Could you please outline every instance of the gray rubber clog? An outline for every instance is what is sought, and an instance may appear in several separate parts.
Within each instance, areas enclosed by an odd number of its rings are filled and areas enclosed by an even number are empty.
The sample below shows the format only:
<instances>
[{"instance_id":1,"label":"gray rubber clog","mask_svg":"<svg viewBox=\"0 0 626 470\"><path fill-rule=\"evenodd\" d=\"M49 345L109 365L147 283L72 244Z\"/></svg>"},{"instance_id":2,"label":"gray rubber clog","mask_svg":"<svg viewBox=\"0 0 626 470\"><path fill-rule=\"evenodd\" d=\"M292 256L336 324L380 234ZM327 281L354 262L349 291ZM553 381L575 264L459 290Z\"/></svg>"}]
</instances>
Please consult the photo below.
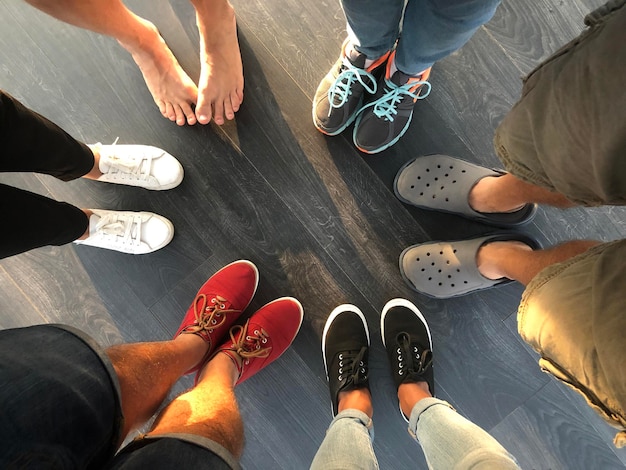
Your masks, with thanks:
<instances>
[{"instance_id":1,"label":"gray rubber clog","mask_svg":"<svg viewBox=\"0 0 626 470\"><path fill-rule=\"evenodd\" d=\"M474 220L502 227L515 227L523 225L531 221L535 215L537 208L536 204L527 204L517 211L501 213L484 213L476 211L470 207L468 200L469 194L473 186L481 179L487 176L499 176L506 173L502 170L488 169L459 159L443 155L429 155L418 157L404 165L399 171L394 180L394 191L396 195L402 202L426 209L452 213Z\"/></svg>"},{"instance_id":2,"label":"gray rubber clog","mask_svg":"<svg viewBox=\"0 0 626 470\"><path fill-rule=\"evenodd\" d=\"M476 256L480 247L487 243L497 241L520 241L530 246L533 250L541 248L540 244L534 239L520 233L510 232L502 232L468 240L454 241L437 241L414 245L404 250L400 256L399 265L402 276L409 286L416 291L431 297L442 299L460 296L497 286L508 284L515 281L507 278L492 280L485 277L479 272L476 261Z\"/></svg>"}]
</instances>

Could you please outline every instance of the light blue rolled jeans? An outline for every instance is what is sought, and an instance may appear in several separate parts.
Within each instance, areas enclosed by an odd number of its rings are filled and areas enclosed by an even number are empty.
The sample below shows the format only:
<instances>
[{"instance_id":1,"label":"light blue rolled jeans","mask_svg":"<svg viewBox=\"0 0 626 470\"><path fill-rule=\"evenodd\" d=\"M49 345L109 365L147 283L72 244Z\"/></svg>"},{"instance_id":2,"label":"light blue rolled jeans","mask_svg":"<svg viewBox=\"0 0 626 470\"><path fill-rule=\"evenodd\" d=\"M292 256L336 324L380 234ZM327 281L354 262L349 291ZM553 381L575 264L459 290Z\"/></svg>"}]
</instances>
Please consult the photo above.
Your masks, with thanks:
<instances>
[{"instance_id":1,"label":"light blue rolled jeans","mask_svg":"<svg viewBox=\"0 0 626 470\"><path fill-rule=\"evenodd\" d=\"M465 469L481 470L490 469L506 470L519 468L514 458L500 445L498 441L481 428L458 414L447 402L434 398L427 398L419 401L412 409L408 430L410 435L420 443L430 469L438 470ZM373 435L372 420L363 412L351 408L338 413L331 423L324 439L311 465L311 470L330 470L334 469L349 470L378 469L378 463L372 447Z\"/></svg>"},{"instance_id":2,"label":"light blue rolled jeans","mask_svg":"<svg viewBox=\"0 0 626 470\"><path fill-rule=\"evenodd\" d=\"M392 49L397 40L396 55L396 67L408 75L417 75L441 59L460 49L472 36L479 27L489 21L495 12L501 0L406 0L406 9L404 0L340 0L347 20L348 35L358 51L366 55L367 59L376 59Z\"/></svg>"}]
</instances>

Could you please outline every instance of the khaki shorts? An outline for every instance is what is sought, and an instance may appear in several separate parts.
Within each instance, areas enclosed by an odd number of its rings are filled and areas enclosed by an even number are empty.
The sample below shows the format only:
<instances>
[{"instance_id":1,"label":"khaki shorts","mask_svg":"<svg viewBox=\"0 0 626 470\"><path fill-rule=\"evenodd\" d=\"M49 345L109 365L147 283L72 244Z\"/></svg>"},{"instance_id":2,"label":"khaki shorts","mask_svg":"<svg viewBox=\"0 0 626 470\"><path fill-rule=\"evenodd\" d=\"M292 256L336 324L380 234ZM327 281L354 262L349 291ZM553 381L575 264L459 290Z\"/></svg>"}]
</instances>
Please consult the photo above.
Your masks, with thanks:
<instances>
[{"instance_id":1,"label":"khaki shorts","mask_svg":"<svg viewBox=\"0 0 626 470\"><path fill-rule=\"evenodd\" d=\"M523 295L518 312L518 330L523 339L531 345L541 356L539 363L542 368L584 395L590 405L612 425L621 430L615 438L615 444L620 447L626 445L626 270L626 239L599 245L565 262L552 265L541 271L528 285Z\"/></svg>"},{"instance_id":2,"label":"khaki shorts","mask_svg":"<svg viewBox=\"0 0 626 470\"><path fill-rule=\"evenodd\" d=\"M587 206L626 204L626 95L624 79L626 72L626 2L614 0L588 15L584 21L589 27L577 38L565 46L528 75L524 82L522 96L497 129L494 140L495 149L508 171L523 180L561 194L575 203Z\"/></svg>"}]
</instances>

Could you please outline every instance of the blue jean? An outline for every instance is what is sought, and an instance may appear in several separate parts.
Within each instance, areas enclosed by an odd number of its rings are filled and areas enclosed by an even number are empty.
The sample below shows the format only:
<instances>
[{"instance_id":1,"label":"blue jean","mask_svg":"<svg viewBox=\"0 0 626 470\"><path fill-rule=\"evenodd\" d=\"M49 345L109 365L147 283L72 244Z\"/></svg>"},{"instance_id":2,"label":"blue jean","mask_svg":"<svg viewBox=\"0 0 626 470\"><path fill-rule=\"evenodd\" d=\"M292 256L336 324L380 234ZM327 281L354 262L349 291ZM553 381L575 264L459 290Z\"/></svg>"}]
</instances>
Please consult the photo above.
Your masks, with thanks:
<instances>
[{"instance_id":1,"label":"blue jean","mask_svg":"<svg viewBox=\"0 0 626 470\"><path fill-rule=\"evenodd\" d=\"M370 59L376 59L392 49L397 40L396 53L396 67L408 75L417 75L441 59L461 48L471 37L477 29L491 19L501 0L408 0L404 9L404 0L341 0L347 23L348 34L356 49Z\"/></svg>"},{"instance_id":2,"label":"blue jean","mask_svg":"<svg viewBox=\"0 0 626 470\"><path fill-rule=\"evenodd\" d=\"M514 458L491 436L481 428L459 415L447 402L434 398L428 398L419 401L413 408L410 417L408 431L415 440L420 443L430 469L496 469L503 470L519 468ZM354 469L378 469L378 464L372 448L373 432L372 422L367 415L357 410L348 409L338 413L329 426L327 433L311 465L311 470Z\"/></svg>"}]
</instances>

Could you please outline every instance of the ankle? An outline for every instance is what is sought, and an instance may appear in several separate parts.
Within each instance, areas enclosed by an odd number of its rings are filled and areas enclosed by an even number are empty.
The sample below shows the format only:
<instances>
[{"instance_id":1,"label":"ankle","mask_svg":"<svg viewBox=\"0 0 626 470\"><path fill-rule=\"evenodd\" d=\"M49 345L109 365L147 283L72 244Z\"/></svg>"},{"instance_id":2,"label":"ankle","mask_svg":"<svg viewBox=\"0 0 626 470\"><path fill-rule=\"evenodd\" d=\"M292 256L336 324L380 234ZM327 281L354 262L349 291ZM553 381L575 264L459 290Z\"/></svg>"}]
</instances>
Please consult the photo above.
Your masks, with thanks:
<instances>
[{"instance_id":1,"label":"ankle","mask_svg":"<svg viewBox=\"0 0 626 470\"><path fill-rule=\"evenodd\" d=\"M91 221L91 217L93 214L92 210L86 209L81 209L87 218L87 226L86 230L81 237L80 237L76 240L84 240L88 238L90 234Z\"/></svg>"},{"instance_id":2,"label":"ankle","mask_svg":"<svg viewBox=\"0 0 626 470\"><path fill-rule=\"evenodd\" d=\"M176 336L171 343L175 347L178 354L182 357L183 371L186 371L198 365L205 357L209 348L209 344L198 335L187 333Z\"/></svg>"},{"instance_id":3,"label":"ankle","mask_svg":"<svg viewBox=\"0 0 626 470\"><path fill-rule=\"evenodd\" d=\"M93 166L89 173L83 175L83 178L91 179L95 180L102 176L103 174L99 167L100 157L99 145L90 145L89 148L93 154L94 162Z\"/></svg>"},{"instance_id":4,"label":"ankle","mask_svg":"<svg viewBox=\"0 0 626 470\"><path fill-rule=\"evenodd\" d=\"M199 31L202 40L206 34L205 33L213 31L225 25L229 25L234 22L236 24L236 18L235 11L231 4L226 0L217 1L211 0L210 2L206 2L195 6L196 10L196 21Z\"/></svg>"},{"instance_id":5,"label":"ankle","mask_svg":"<svg viewBox=\"0 0 626 470\"><path fill-rule=\"evenodd\" d=\"M421 382L401 384L398 389L398 398L402 412L409 418L412 410L416 403L423 399L432 397L429 388L428 383L424 381Z\"/></svg>"},{"instance_id":6,"label":"ankle","mask_svg":"<svg viewBox=\"0 0 626 470\"><path fill-rule=\"evenodd\" d=\"M152 56L156 55L155 50L158 48L162 48L165 43L160 34L156 26L151 22L140 17L137 17L136 27L129 33L128 37L122 38L118 38L118 43L125 49L135 58L148 55Z\"/></svg>"},{"instance_id":7,"label":"ankle","mask_svg":"<svg viewBox=\"0 0 626 470\"><path fill-rule=\"evenodd\" d=\"M370 419L373 417L373 409L370 391L366 388L360 388L352 390L340 392L338 398L338 412L348 409L355 409L367 414Z\"/></svg>"},{"instance_id":8,"label":"ankle","mask_svg":"<svg viewBox=\"0 0 626 470\"><path fill-rule=\"evenodd\" d=\"M226 381L234 387L239 377L239 372L241 365L241 358L235 353L222 350L215 354L207 363L203 369L199 372L197 382L199 384L208 378L208 380L214 380L216 376L228 380Z\"/></svg>"}]
</instances>

